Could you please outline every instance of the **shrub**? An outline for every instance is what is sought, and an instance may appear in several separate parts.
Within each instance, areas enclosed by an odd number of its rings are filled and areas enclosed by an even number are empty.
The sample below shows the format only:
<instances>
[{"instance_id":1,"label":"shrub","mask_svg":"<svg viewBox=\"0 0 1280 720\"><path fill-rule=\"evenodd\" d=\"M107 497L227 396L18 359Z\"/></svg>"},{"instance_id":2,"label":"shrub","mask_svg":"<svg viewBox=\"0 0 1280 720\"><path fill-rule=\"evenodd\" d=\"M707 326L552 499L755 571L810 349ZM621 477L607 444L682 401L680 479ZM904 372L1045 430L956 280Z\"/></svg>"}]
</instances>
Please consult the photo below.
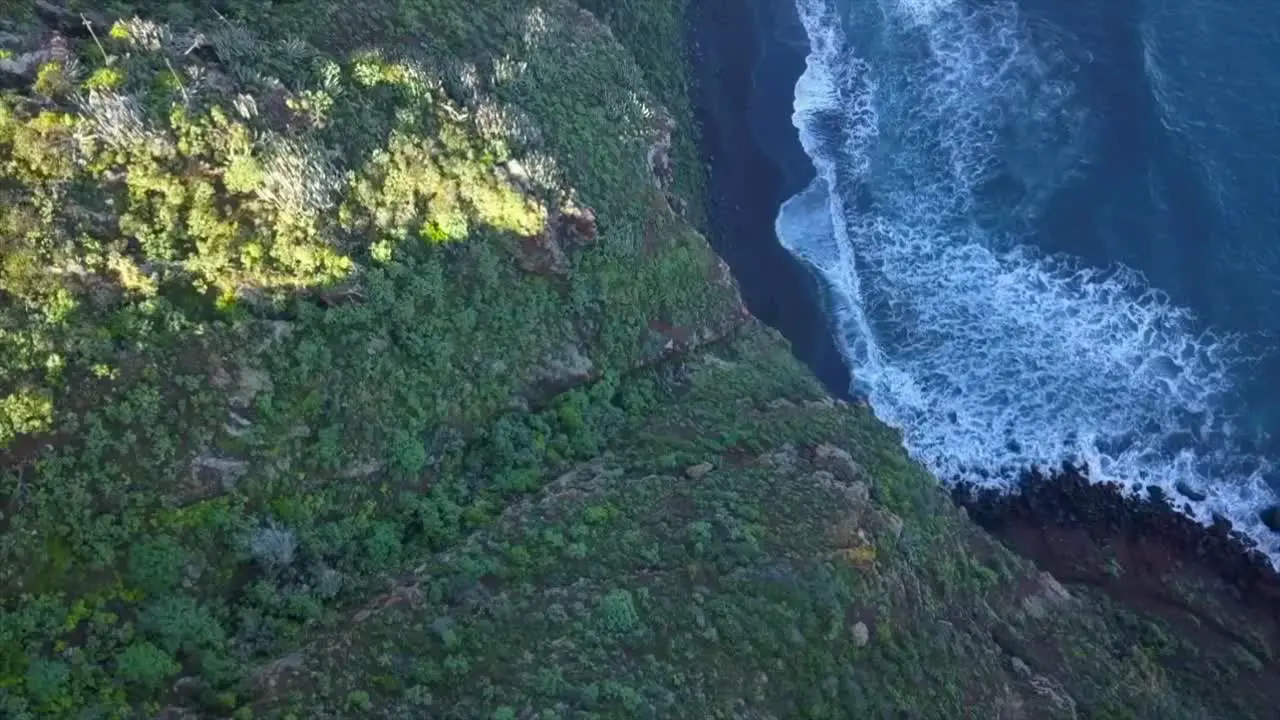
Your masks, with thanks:
<instances>
[{"instance_id":1,"label":"shrub","mask_svg":"<svg viewBox=\"0 0 1280 720\"><path fill-rule=\"evenodd\" d=\"M71 86L71 75L65 64L59 61L50 61L40 67L33 89L39 94L48 98L60 97L68 92Z\"/></svg>"},{"instance_id":2,"label":"shrub","mask_svg":"<svg viewBox=\"0 0 1280 720\"><path fill-rule=\"evenodd\" d=\"M140 614L138 624L142 630L169 652L176 652L183 649L190 651L218 647L223 643L225 636L223 628L209 610L190 597L171 596L150 603Z\"/></svg>"},{"instance_id":3,"label":"shrub","mask_svg":"<svg viewBox=\"0 0 1280 720\"><path fill-rule=\"evenodd\" d=\"M366 712L370 712L374 706L372 700L367 692L358 690L348 693L346 700L346 708L351 711Z\"/></svg>"},{"instance_id":4,"label":"shrub","mask_svg":"<svg viewBox=\"0 0 1280 720\"><path fill-rule=\"evenodd\" d=\"M250 535L247 545L250 555L257 561L272 570L287 567L293 562L297 548L297 540L294 532L271 521L267 526L258 528Z\"/></svg>"},{"instance_id":5,"label":"shrub","mask_svg":"<svg viewBox=\"0 0 1280 720\"><path fill-rule=\"evenodd\" d=\"M174 539L168 536L160 536L134 545L130 552L128 564L128 578L133 585L149 595L159 595L176 587L179 583L187 558L183 549Z\"/></svg>"},{"instance_id":6,"label":"shrub","mask_svg":"<svg viewBox=\"0 0 1280 720\"><path fill-rule=\"evenodd\" d=\"M330 567L322 565L315 571L314 586L317 596L323 599L331 599L337 596L341 590L343 583L343 577L341 572Z\"/></svg>"},{"instance_id":7,"label":"shrub","mask_svg":"<svg viewBox=\"0 0 1280 720\"><path fill-rule=\"evenodd\" d=\"M41 659L37 659L30 664L25 675L25 687L27 692L36 703L50 710L71 701L67 694L70 683L70 667L64 662Z\"/></svg>"},{"instance_id":8,"label":"shrub","mask_svg":"<svg viewBox=\"0 0 1280 720\"><path fill-rule=\"evenodd\" d=\"M5 447L19 434L33 433L48 429L53 413L52 403L48 392L25 390L0 398L0 447Z\"/></svg>"},{"instance_id":9,"label":"shrub","mask_svg":"<svg viewBox=\"0 0 1280 720\"><path fill-rule=\"evenodd\" d=\"M398 526L390 522L380 521L374 523L370 533L365 539L363 544L367 561L371 569L384 569L389 567L400 559L401 549L402 544Z\"/></svg>"},{"instance_id":10,"label":"shrub","mask_svg":"<svg viewBox=\"0 0 1280 720\"><path fill-rule=\"evenodd\" d=\"M99 91L116 90L122 86L125 78L123 73L118 67L101 67L94 71L85 81L83 85L86 90Z\"/></svg>"},{"instance_id":11,"label":"shrub","mask_svg":"<svg viewBox=\"0 0 1280 720\"><path fill-rule=\"evenodd\" d=\"M178 673L180 667L171 655L152 644L144 641L137 641L124 650L116 659L118 676L144 690L159 690L167 680Z\"/></svg>"},{"instance_id":12,"label":"shrub","mask_svg":"<svg viewBox=\"0 0 1280 720\"><path fill-rule=\"evenodd\" d=\"M608 592L600 601L598 611L601 624L606 631L615 635L623 635L634 631L640 627L641 621L631 592L624 589L619 589Z\"/></svg>"}]
</instances>

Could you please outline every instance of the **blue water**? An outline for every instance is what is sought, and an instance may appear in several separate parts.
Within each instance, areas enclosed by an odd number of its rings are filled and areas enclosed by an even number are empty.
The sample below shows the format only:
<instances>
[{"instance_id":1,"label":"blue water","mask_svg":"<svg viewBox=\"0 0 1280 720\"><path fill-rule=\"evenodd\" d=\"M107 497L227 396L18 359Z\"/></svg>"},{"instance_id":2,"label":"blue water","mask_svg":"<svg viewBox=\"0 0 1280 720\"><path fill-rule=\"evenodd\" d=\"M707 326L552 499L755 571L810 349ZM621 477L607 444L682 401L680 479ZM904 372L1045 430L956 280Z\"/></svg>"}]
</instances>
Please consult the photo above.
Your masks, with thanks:
<instances>
[{"instance_id":1,"label":"blue water","mask_svg":"<svg viewBox=\"0 0 1280 720\"><path fill-rule=\"evenodd\" d=\"M796 0L812 49L796 90L794 122L819 177L783 207L776 225L784 246L819 270L834 290L833 319L857 389L884 420L903 429L908 448L942 477L1005 486L1025 467L1085 461L1094 477L1137 487L1185 488L1209 495L1191 509L1202 521L1222 513L1280 559L1280 538L1263 527L1256 513L1276 501L1280 427L1280 345L1272 318L1280 318L1280 22L1280 4L1252 0L1231 4L1186 0Z\"/></svg>"}]
</instances>

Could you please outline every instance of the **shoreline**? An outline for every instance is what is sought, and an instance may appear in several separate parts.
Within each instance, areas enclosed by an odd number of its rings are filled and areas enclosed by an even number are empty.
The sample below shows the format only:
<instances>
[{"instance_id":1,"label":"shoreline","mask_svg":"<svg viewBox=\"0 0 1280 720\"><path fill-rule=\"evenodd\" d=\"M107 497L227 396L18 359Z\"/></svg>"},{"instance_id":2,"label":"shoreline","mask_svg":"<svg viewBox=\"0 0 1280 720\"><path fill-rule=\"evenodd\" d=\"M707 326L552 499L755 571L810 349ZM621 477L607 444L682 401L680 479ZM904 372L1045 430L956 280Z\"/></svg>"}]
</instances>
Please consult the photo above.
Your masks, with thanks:
<instances>
[{"instance_id":1,"label":"shoreline","mask_svg":"<svg viewBox=\"0 0 1280 720\"><path fill-rule=\"evenodd\" d=\"M793 87L805 64L808 43L791 0L705 0L688 5L686 20L694 116L701 129L700 156L709 169L707 193L708 239L717 253L726 261L738 282L745 303L755 317L784 334L797 358L811 369L833 397L852 401L850 373L834 340L826 309L827 291L821 279L780 244L773 229L780 204L806 186L815 175L791 123Z\"/></svg>"},{"instance_id":2,"label":"shoreline","mask_svg":"<svg viewBox=\"0 0 1280 720\"><path fill-rule=\"evenodd\" d=\"M790 121L794 83L804 69L808 47L792 0L752 0L744 5L730 0L706 0L687 10L694 106L702 132L702 154L710 169L708 215L711 242L733 270L750 311L790 340L794 354L815 372L834 397L851 400L850 375L833 340L823 282L779 244L773 225L781 204L811 181L815 173ZM977 523L1006 546L1068 582L1086 586L1142 611L1161 612L1163 607L1186 608L1188 623L1204 622L1207 617L1247 617L1258 631L1280 636L1280 572L1225 520L1205 527L1176 508L1177 499L1154 494L1132 495L1113 485L1090 482L1085 474L1068 467L1047 474L1030 468L1016 489L977 492L963 486L953 489L952 498ZM1194 599L1186 596L1187 585L1202 589Z\"/></svg>"},{"instance_id":3,"label":"shoreline","mask_svg":"<svg viewBox=\"0 0 1280 720\"><path fill-rule=\"evenodd\" d=\"M1225 589L1231 601L1269 617L1270 623L1280 633L1280 575L1266 555L1255 549L1255 543L1222 517L1207 527L1177 508L1178 498L1168 497L1155 485L1145 493L1127 492L1117 484L1091 481L1085 472L1068 465L1049 474L1029 469L1014 490L978 489L963 483L950 489L953 502L964 508L972 520L1015 552L1031 559L1066 582L1077 582L1127 593L1139 585L1152 595L1175 591L1169 577L1187 575L1211 578Z\"/></svg>"}]
</instances>

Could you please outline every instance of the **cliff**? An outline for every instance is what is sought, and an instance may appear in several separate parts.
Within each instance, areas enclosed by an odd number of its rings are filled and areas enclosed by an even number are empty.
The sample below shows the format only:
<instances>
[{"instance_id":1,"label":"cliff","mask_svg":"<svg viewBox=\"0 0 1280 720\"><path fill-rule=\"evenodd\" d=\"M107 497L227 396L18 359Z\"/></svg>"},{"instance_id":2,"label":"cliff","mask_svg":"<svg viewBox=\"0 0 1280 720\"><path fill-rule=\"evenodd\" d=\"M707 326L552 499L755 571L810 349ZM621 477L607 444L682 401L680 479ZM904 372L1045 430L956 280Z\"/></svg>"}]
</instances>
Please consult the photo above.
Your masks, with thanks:
<instances>
[{"instance_id":1,"label":"cliff","mask_svg":"<svg viewBox=\"0 0 1280 720\"><path fill-rule=\"evenodd\" d=\"M0 717L1003 717L1271 717L1276 704L1274 640L1256 606L1234 601L1216 576L1168 570L1187 592L1181 605L1135 601L1099 582L1064 585L975 526L866 407L831 398L782 337L753 318L704 230L726 243L723 205L709 208L684 47L685 10L677 0L400 0L285 2L7 2L0 28Z\"/></svg>"}]
</instances>

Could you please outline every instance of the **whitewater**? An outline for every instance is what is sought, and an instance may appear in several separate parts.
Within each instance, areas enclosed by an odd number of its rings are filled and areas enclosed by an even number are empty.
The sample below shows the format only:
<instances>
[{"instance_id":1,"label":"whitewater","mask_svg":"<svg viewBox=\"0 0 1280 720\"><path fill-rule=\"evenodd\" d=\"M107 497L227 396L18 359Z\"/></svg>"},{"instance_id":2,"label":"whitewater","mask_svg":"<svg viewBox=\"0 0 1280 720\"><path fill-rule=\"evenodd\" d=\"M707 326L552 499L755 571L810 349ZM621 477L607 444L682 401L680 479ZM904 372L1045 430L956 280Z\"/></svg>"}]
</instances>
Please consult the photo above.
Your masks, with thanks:
<instances>
[{"instance_id":1,"label":"whitewater","mask_svg":"<svg viewBox=\"0 0 1280 720\"><path fill-rule=\"evenodd\" d=\"M1065 461L1088 464L1090 478L1140 490L1156 485L1203 523L1224 515L1274 560L1280 557L1280 541L1257 516L1277 498L1264 479L1273 465L1253 451L1224 402L1240 369L1251 361L1237 336L1212 330L1130 267L1091 267L1072 256L1044 254L1025 238L1052 194L1088 161L1089 114L1075 100L1072 72L1091 57L1074 51L1061 31L1026 21L1012 2L987 2L978 7L945 0L796 0L810 44L806 70L796 84L793 121L818 177L782 206L775 225L782 245L821 275L830 291L832 320L857 393L865 395L879 417L902 430L908 450L945 481L1009 488L1028 467L1053 468ZM1158 52L1151 48L1148 71L1159 90Z\"/></svg>"}]
</instances>

